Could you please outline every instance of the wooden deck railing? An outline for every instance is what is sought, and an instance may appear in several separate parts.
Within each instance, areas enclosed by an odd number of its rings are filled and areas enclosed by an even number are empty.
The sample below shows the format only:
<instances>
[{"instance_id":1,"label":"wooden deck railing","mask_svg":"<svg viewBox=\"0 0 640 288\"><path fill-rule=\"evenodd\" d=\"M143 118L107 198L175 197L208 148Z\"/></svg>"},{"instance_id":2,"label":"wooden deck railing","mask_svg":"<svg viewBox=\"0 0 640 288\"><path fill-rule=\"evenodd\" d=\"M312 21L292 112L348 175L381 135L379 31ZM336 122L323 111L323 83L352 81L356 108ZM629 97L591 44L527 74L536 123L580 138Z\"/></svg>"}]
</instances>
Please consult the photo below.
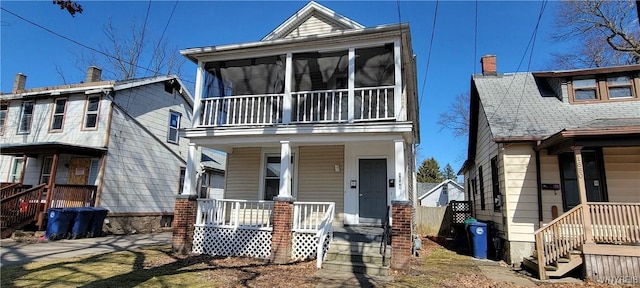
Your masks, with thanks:
<instances>
[{"instance_id":1,"label":"wooden deck railing","mask_svg":"<svg viewBox=\"0 0 640 288\"><path fill-rule=\"evenodd\" d=\"M598 202L589 202L588 204L591 217L593 241L597 243L616 244L633 244L640 243L640 203L620 203Z\"/></svg>"},{"instance_id":2,"label":"wooden deck railing","mask_svg":"<svg viewBox=\"0 0 640 288\"><path fill-rule=\"evenodd\" d=\"M42 198L46 187L45 183L29 189L0 200L0 222L1 220L0 226L4 228L8 228L18 224L20 224L30 220L36 220L36 216L42 209L43 203Z\"/></svg>"},{"instance_id":3,"label":"wooden deck railing","mask_svg":"<svg viewBox=\"0 0 640 288\"><path fill-rule=\"evenodd\" d=\"M60 208L83 207L90 207L94 206L97 189L97 186L89 185L56 184L51 198L50 208Z\"/></svg>"},{"instance_id":4,"label":"wooden deck railing","mask_svg":"<svg viewBox=\"0 0 640 288\"><path fill-rule=\"evenodd\" d=\"M585 241L583 230L584 225L583 218L586 208L586 204L580 204L536 231L534 232L535 236L535 241L538 259L538 269L541 279L546 279L545 270L545 266L551 264L572 250L574 250L583 245Z\"/></svg>"},{"instance_id":5,"label":"wooden deck railing","mask_svg":"<svg viewBox=\"0 0 640 288\"><path fill-rule=\"evenodd\" d=\"M4 189L11 186L15 186L21 184L17 182L0 182L0 189Z\"/></svg>"},{"instance_id":6,"label":"wooden deck railing","mask_svg":"<svg viewBox=\"0 0 640 288\"><path fill-rule=\"evenodd\" d=\"M23 185L19 183L7 183L1 188L0 189L0 199L3 199L14 195L21 192L32 188L34 186L30 185Z\"/></svg>"}]
</instances>

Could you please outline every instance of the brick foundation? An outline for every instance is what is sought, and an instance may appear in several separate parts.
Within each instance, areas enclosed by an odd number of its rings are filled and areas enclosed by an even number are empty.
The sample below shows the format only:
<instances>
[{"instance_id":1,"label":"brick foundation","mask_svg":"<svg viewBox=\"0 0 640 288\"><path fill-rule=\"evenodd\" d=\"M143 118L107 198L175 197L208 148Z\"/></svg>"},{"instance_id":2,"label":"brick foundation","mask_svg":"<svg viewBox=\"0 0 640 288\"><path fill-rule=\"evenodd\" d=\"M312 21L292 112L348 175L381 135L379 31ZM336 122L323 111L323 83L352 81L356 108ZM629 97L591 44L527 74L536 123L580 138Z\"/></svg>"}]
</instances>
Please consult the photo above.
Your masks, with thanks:
<instances>
[{"instance_id":1,"label":"brick foundation","mask_svg":"<svg viewBox=\"0 0 640 288\"><path fill-rule=\"evenodd\" d=\"M273 228L270 261L277 264L281 264L289 262L291 258L292 242L293 210L293 198L288 198L276 197L274 199L273 216Z\"/></svg>"},{"instance_id":2,"label":"brick foundation","mask_svg":"<svg viewBox=\"0 0 640 288\"><path fill-rule=\"evenodd\" d=\"M411 202L405 201L392 201L392 224L391 231L392 239L391 248L392 246L391 268L401 270L407 269L410 260L412 256L412 248L413 244L412 233L412 215L413 211Z\"/></svg>"},{"instance_id":3,"label":"brick foundation","mask_svg":"<svg viewBox=\"0 0 640 288\"><path fill-rule=\"evenodd\" d=\"M180 195L176 196L174 212L173 228L172 251L175 253L186 255L191 253L192 249L193 236L194 232L194 225L196 220L197 206L197 195Z\"/></svg>"}]
</instances>

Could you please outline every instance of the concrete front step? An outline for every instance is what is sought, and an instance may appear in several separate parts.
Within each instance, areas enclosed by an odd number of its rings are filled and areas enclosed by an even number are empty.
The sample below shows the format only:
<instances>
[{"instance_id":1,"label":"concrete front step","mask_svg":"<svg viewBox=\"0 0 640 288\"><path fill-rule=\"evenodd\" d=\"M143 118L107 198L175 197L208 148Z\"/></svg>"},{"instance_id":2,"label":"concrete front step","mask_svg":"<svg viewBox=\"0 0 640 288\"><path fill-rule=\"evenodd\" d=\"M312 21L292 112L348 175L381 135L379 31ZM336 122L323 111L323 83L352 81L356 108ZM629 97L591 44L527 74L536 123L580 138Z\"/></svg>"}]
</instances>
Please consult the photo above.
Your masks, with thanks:
<instances>
[{"instance_id":1,"label":"concrete front step","mask_svg":"<svg viewBox=\"0 0 640 288\"><path fill-rule=\"evenodd\" d=\"M324 261L337 262L362 263L374 264L382 266L384 262L389 262L389 258L383 258L381 254L362 254L354 251L355 254L345 252L345 253L328 252L326 256L326 260Z\"/></svg>"},{"instance_id":2,"label":"concrete front step","mask_svg":"<svg viewBox=\"0 0 640 288\"><path fill-rule=\"evenodd\" d=\"M324 261L322 267L323 269L329 271L334 271L338 272L342 271L346 271L357 274L362 274L380 276L389 276L389 267L385 267L380 265L368 263L350 262Z\"/></svg>"},{"instance_id":3,"label":"concrete front step","mask_svg":"<svg viewBox=\"0 0 640 288\"><path fill-rule=\"evenodd\" d=\"M339 239L335 239L331 242L330 251L328 252L359 252L363 254L380 254L380 248L381 242L369 242L371 243L363 242L352 242L344 240ZM387 245L387 253L391 254L390 253L391 248L390 245Z\"/></svg>"}]
</instances>

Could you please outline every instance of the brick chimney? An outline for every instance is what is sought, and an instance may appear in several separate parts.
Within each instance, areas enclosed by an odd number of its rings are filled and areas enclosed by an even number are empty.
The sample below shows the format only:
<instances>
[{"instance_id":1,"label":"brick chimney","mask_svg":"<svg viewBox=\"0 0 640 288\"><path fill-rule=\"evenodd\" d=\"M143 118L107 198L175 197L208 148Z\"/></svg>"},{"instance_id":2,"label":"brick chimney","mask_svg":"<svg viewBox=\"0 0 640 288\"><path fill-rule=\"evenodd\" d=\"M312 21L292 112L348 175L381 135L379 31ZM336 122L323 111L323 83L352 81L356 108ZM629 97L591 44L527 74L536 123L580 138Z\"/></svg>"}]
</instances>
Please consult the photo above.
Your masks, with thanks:
<instances>
[{"instance_id":1,"label":"brick chimney","mask_svg":"<svg viewBox=\"0 0 640 288\"><path fill-rule=\"evenodd\" d=\"M90 66L87 71L86 79L85 83L98 82L102 81L101 80L101 69L95 66Z\"/></svg>"},{"instance_id":2,"label":"brick chimney","mask_svg":"<svg viewBox=\"0 0 640 288\"><path fill-rule=\"evenodd\" d=\"M488 76L496 76L497 74L496 56L494 55L486 55L481 58L482 72L482 74Z\"/></svg>"},{"instance_id":3,"label":"brick chimney","mask_svg":"<svg viewBox=\"0 0 640 288\"><path fill-rule=\"evenodd\" d=\"M25 89L26 80L27 76L21 73L16 74L16 75L14 80L12 93L17 93L20 91L26 90Z\"/></svg>"}]
</instances>

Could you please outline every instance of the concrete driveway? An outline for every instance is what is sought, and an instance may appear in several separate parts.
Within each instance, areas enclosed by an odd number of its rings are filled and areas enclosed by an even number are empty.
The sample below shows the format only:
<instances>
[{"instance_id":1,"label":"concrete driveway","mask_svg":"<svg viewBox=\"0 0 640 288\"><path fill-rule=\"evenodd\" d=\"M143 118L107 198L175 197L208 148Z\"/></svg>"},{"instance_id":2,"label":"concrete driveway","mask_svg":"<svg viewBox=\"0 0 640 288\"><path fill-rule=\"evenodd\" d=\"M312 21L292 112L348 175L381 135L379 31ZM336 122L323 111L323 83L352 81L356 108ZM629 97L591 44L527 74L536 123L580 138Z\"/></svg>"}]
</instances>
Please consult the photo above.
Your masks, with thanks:
<instances>
[{"instance_id":1,"label":"concrete driveway","mask_svg":"<svg viewBox=\"0 0 640 288\"><path fill-rule=\"evenodd\" d=\"M113 235L101 237L70 240L48 241L37 243L22 243L9 239L0 240L0 266L14 265L46 260L75 257L75 256L107 253L117 251L129 250L145 246L149 246L170 244L172 240L172 232L164 232L162 233L127 235Z\"/></svg>"}]
</instances>

